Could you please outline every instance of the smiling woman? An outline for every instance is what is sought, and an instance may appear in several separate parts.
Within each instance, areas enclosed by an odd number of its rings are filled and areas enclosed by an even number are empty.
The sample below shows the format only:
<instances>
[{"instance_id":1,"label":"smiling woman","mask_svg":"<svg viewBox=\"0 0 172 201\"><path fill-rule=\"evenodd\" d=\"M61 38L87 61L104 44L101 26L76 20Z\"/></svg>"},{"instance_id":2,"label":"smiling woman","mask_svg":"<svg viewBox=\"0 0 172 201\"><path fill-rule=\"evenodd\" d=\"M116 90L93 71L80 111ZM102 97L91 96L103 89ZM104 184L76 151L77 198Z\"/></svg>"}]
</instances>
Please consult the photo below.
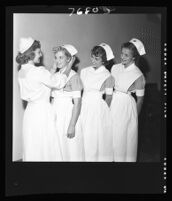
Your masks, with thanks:
<instances>
[{"instance_id":1,"label":"smiling woman","mask_svg":"<svg viewBox=\"0 0 172 201\"><path fill-rule=\"evenodd\" d=\"M113 151L111 125L109 107L110 101L112 97L113 79L110 74L110 72L106 69L106 65L110 60L114 58L112 50L108 44L103 44L98 45L94 46L91 51L91 60L93 64L92 66L85 68L81 70L81 79L84 86L80 119L80 123L82 135L83 135L84 143L85 161L94 161L98 162L102 161L111 162L113 161ZM105 102L103 98L104 93L105 95Z\"/></svg>"},{"instance_id":2,"label":"smiling woman","mask_svg":"<svg viewBox=\"0 0 172 201\"><path fill-rule=\"evenodd\" d=\"M66 50L67 49L61 46L57 47L59 48L53 48L54 54L55 54L54 57L54 63L55 61L56 69L57 71L61 69L64 69L67 65L71 59L72 55L71 57L71 54ZM75 51L76 53L78 52L76 51Z\"/></svg>"},{"instance_id":3,"label":"smiling woman","mask_svg":"<svg viewBox=\"0 0 172 201\"><path fill-rule=\"evenodd\" d=\"M139 54L135 46L135 44L134 46L131 42L127 42L123 44L121 48L121 63L126 67L127 67L134 62L137 64L137 63L139 59Z\"/></svg>"},{"instance_id":4,"label":"smiling woman","mask_svg":"<svg viewBox=\"0 0 172 201\"><path fill-rule=\"evenodd\" d=\"M67 82L64 88L60 90L52 90L52 96L54 99L52 104L56 115L56 126L57 132L59 136L60 141L60 145L62 153L63 161L82 161L84 160L82 136L78 130L78 118L80 113L81 105L81 91L83 87L79 75L73 70L71 70L67 79ZM53 49L54 51L54 59L55 65L58 70L56 71L55 75L59 76L58 75L64 72L67 67L69 62L75 58L75 56L78 52L76 48L73 45L67 44Z\"/></svg>"},{"instance_id":5,"label":"smiling woman","mask_svg":"<svg viewBox=\"0 0 172 201\"><path fill-rule=\"evenodd\" d=\"M136 62L140 55L144 55L145 51L144 46L140 40L134 38L128 42L123 44L121 47L121 63L113 66L111 72L115 79L115 84L112 102L110 106L113 125L113 139L114 157L114 161L119 162L136 162L137 156L138 132L138 116L140 112L142 106L144 95L145 79L140 69L136 66ZM131 92L135 93L137 97L137 101L132 97Z\"/></svg>"}]
</instances>

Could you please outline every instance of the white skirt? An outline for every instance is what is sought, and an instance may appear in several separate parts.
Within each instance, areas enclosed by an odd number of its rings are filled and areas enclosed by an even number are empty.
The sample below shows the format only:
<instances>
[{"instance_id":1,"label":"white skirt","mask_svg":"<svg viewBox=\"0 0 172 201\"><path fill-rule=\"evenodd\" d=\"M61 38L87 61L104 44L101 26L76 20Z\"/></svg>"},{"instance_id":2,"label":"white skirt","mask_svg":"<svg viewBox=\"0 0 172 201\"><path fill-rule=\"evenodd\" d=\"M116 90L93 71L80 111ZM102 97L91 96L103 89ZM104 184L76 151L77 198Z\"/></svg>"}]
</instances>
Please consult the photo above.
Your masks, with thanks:
<instances>
[{"instance_id":1,"label":"white skirt","mask_svg":"<svg viewBox=\"0 0 172 201\"><path fill-rule=\"evenodd\" d=\"M55 129L55 116L53 112L52 107L50 103L45 101L40 101L36 102L28 103L27 107L24 113L23 126L23 161L37 161L41 162L48 161L46 162L57 161L61 161L62 159L60 148L59 140L57 132Z\"/></svg>"},{"instance_id":2,"label":"white skirt","mask_svg":"<svg viewBox=\"0 0 172 201\"><path fill-rule=\"evenodd\" d=\"M83 139L81 134L80 129L78 126L78 124L79 118L78 120L75 127L75 137L71 138L68 138L67 135L68 126L69 126L72 115L73 106L72 99L71 97L61 96L62 97L56 97L54 98L53 107L56 114L56 128L59 135L60 143L60 145L62 152L63 161L84 161L83 143Z\"/></svg>"},{"instance_id":3,"label":"white skirt","mask_svg":"<svg viewBox=\"0 0 172 201\"><path fill-rule=\"evenodd\" d=\"M110 111L111 109L111 114L113 129L113 136L114 156L114 161L117 162L135 162L137 157L137 151L138 131L138 122L137 109L135 100L131 95L120 92L116 92L113 94L113 98L111 104Z\"/></svg>"},{"instance_id":4,"label":"white skirt","mask_svg":"<svg viewBox=\"0 0 172 201\"><path fill-rule=\"evenodd\" d=\"M112 132L112 128L109 108L105 101L102 98L102 97L101 93L96 93L92 92L94 93L89 93L84 95L82 101L82 106L80 118L81 122L81 126L84 139L84 143L85 159L87 161L113 161Z\"/></svg>"}]
</instances>

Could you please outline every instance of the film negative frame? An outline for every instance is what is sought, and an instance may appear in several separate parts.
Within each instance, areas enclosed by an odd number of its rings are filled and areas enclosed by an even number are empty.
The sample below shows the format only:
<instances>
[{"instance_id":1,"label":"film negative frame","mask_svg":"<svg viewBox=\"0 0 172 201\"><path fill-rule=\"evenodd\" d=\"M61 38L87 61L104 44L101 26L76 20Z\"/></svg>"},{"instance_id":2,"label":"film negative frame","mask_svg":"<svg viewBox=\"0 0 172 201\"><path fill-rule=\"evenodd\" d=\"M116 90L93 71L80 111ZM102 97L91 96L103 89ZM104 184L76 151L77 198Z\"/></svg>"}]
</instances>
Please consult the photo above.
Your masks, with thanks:
<instances>
[{"instance_id":1,"label":"film negative frame","mask_svg":"<svg viewBox=\"0 0 172 201\"><path fill-rule=\"evenodd\" d=\"M150 7L96 6L36 6L7 6L5 14L6 23L5 32L6 54L5 58L6 60L6 124L5 147L5 180L6 184L5 195L8 196L53 194L86 193L129 194L167 194L167 165L166 142L166 130L167 108L167 55L166 22L166 7ZM86 163L65 163L20 163L12 162L12 96L13 98L12 86L13 74L11 66L13 66L13 49L11 48L13 43L13 13L67 13L71 15L75 14L80 15L98 14L131 13L160 13L162 17L161 26L161 79L162 121L162 128L161 161L156 163L104 163L100 162Z\"/></svg>"}]
</instances>

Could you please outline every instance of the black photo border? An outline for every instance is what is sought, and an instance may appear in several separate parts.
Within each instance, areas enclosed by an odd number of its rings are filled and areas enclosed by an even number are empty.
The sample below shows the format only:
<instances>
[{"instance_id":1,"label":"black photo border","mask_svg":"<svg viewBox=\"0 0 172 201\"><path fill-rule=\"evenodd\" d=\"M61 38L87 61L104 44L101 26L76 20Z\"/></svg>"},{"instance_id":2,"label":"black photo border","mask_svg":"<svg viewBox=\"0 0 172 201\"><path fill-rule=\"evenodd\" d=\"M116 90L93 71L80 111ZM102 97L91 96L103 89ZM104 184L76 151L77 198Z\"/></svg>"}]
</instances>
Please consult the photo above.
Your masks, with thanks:
<instances>
[{"instance_id":1,"label":"black photo border","mask_svg":"<svg viewBox=\"0 0 172 201\"><path fill-rule=\"evenodd\" d=\"M166 97L164 87L164 73L167 69L164 63L164 48L167 44L166 31L166 7L144 7L134 6L130 7L126 6L114 6L115 10L114 13L158 13L162 14L161 29L161 104L162 125L161 136L161 161L152 163L115 163L91 162L93 163L85 162L78 163L78 162L41 163L35 162L34 163L28 162L12 162L12 114L13 110L12 106L13 94L13 47L13 13L70 13L67 7L71 7L69 3L69 6L53 5L55 6L45 5L24 6L22 5L8 5L5 9L5 50L6 88L6 116L5 151L5 196L36 195L49 195L77 193L120 194L167 194L163 187L166 186L166 180L164 180L164 163L167 159L166 150L166 119L164 116L164 104L166 101ZM95 7L95 6L73 6L72 7L78 8Z\"/></svg>"}]
</instances>

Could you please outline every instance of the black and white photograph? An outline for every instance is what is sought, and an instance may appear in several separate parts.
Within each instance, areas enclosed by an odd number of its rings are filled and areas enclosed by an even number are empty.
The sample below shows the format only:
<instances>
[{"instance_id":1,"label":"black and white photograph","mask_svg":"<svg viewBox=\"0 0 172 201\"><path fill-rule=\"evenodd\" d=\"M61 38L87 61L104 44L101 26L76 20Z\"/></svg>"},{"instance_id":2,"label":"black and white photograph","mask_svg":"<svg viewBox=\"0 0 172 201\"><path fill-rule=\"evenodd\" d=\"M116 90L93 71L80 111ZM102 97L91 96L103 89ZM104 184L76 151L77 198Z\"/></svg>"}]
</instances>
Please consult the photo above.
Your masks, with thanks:
<instances>
[{"instance_id":1,"label":"black and white photograph","mask_svg":"<svg viewBox=\"0 0 172 201\"><path fill-rule=\"evenodd\" d=\"M86 165L99 167L103 164L112 168L116 166L121 167L128 165L135 168L141 165L149 166L149 164L157 165L161 173L157 177L160 184L152 193L164 193L163 184L164 179L162 163L166 162L166 135L165 124L166 98L166 70L167 61L166 59L167 51L165 19L166 9L159 7L142 9L141 7L136 8L137 12L133 12L134 8L130 7L125 8L112 6L66 6L62 7L56 6L50 8L31 6L18 7L9 9L9 15L12 20L11 34L12 38L10 46L12 50L12 99L12 113L11 154L10 158L12 165L27 167L40 165L40 169L44 168L47 164L51 167L64 165L73 168L79 164L81 169ZM104 192L121 193L124 191L108 189ZM56 194L54 186L51 191ZM16 180L15 186L21 183ZM143 188L140 193L146 193ZM123 192L128 193L129 189Z\"/></svg>"}]
</instances>

